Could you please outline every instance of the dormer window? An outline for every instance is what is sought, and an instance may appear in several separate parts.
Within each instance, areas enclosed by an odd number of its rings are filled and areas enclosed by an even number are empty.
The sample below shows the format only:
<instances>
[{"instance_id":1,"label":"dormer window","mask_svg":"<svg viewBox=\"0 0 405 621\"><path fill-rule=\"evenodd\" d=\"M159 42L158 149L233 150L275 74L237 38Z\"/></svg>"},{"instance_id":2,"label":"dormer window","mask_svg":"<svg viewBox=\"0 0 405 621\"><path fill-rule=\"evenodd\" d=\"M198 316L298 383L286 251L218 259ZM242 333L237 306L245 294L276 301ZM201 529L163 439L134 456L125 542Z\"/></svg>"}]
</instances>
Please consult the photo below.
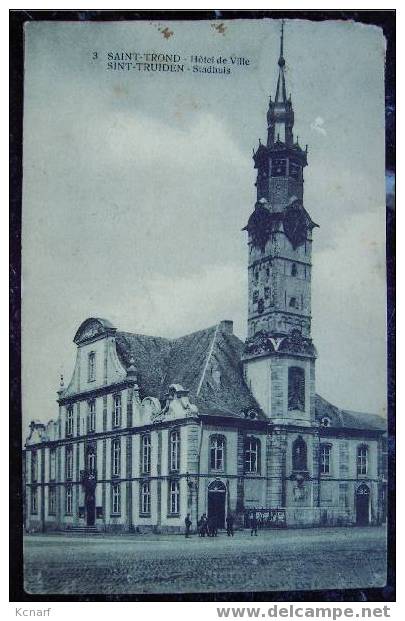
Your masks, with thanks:
<instances>
[{"instance_id":1,"label":"dormer window","mask_svg":"<svg viewBox=\"0 0 405 621\"><path fill-rule=\"evenodd\" d=\"M331 425L331 421L329 417L325 416L321 418L320 423L321 426L327 428L325 427L329 427Z\"/></svg>"},{"instance_id":2,"label":"dormer window","mask_svg":"<svg viewBox=\"0 0 405 621\"><path fill-rule=\"evenodd\" d=\"M96 366L95 367L96 361L96 356L95 352L90 352L88 356L88 381L90 382L95 380Z\"/></svg>"}]
</instances>

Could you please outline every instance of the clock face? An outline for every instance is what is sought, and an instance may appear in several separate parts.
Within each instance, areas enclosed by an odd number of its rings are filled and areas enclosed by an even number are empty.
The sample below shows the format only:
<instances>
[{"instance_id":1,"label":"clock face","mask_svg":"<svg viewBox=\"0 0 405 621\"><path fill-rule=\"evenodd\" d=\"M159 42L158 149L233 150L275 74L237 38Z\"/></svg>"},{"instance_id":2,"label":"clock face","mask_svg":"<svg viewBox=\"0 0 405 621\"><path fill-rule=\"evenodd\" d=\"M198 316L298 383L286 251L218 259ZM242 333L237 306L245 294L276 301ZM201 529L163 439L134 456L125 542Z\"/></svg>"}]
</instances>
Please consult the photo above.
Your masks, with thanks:
<instances>
[{"instance_id":1,"label":"clock face","mask_svg":"<svg viewBox=\"0 0 405 621\"><path fill-rule=\"evenodd\" d=\"M284 230L294 249L301 245L306 241L307 233L307 224L305 216L303 212L296 208L288 208L284 217Z\"/></svg>"},{"instance_id":2,"label":"clock face","mask_svg":"<svg viewBox=\"0 0 405 621\"><path fill-rule=\"evenodd\" d=\"M282 176L286 176L286 165L287 163L285 159L272 159L271 175L274 177Z\"/></svg>"}]
</instances>

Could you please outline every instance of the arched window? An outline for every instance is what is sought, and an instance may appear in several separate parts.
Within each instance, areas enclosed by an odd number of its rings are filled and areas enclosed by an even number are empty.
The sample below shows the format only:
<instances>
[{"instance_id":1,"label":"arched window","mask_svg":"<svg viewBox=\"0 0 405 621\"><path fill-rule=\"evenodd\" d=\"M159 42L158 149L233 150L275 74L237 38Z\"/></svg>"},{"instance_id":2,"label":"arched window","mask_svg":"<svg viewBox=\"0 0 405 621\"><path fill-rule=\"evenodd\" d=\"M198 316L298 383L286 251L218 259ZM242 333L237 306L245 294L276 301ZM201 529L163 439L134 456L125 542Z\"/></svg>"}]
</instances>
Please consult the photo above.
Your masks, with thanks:
<instances>
[{"instance_id":1,"label":"arched window","mask_svg":"<svg viewBox=\"0 0 405 621\"><path fill-rule=\"evenodd\" d=\"M89 471L90 472L94 472L96 469L96 455L95 448L93 447L89 447L87 451L87 467Z\"/></svg>"},{"instance_id":2,"label":"arched window","mask_svg":"<svg viewBox=\"0 0 405 621\"><path fill-rule=\"evenodd\" d=\"M148 433L142 436L141 443L141 466L143 474L150 474L151 470L151 437Z\"/></svg>"},{"instance_id":3,"label":"arched window","mask_svg":"<svg viewBox=\"0 0 405 621\"><path fill-rule=\"evenodd\" d=\"M292 469L295 471L307 471L307 447L306 443L300 435L293 443L292 452Z\"/></svg>"},{"instance_id":4,"label":"arched window","mask_svg":"<svg viewBox=\"0 0 405 621\"><path fill-rule=\"evenodd\" d=\"M300 367L289 367L288 372L288 410L296 410L305 411L305 370Z\"/></svg>"},{"instance_id":5,"label":"arched window","mask_svg":"<svg viewBox=\"0 0 405 621\"><path fill-rule=\"evenodd\" d=\"M256 473L260 472L260 441L256 438L247 438L245 445L245 473Z\"/></svg>"},{"instance_id":6,"label":"arched window","mask_svg":"<svg viewBox=\"0 0 405 621\"><path fill-rule=\"evenodd\" d=\"M121 470L121 446L120 439L117 438L112 441L112 476L120 476Z\"/></svg>"},{"instance_id":7,"label":"arched window","mask_svg":"<svg viewBox=\"0 0 405 621\"><path fill-rule=\"evenodd\" d=\"M294 262L291 267L291 276L297 276L298 271L297 268L297 266Z\"/></svg>"},{"instance_id":8,"label":"arched window","mask_svg":"<svg viewBox=\"0 0 405 621\"><path fill-rule=\"evenodd\" d=\"M225 468L225 438L219 435L211 436L210 443L210 466L211 470L219 471L223 471Z\"/></svg>"},{"instance_id":9,"label":"arched window","mask_svg":"<svg viewBox=\"0 0 405 621\"><path fill-rule=\"evenodd\" d=\"M368 474L368 445L360 445L357 449L357 475L363 476Z\"/></svg>"},{"instance_id":10,"label":"arched window","mask_svg":"<svg viewBox=\"0 0 405 621\"><path fill-rule=\"evenodd\" d=\"M150 483L148 482L144 482L141 486L141 514L144 515L150 515L151 511L151 500Z\"/></svg>"},{"instance_id":11,"label":"arched window","mask_svg":"<svg viewBox=\"0 0 405 621\"><path fill-rule=\"evenodd\" d=\"M332 448L330 444L322 444L320 448L320 474L331 474L331 448Z\"/></svg>"},{"instance_id":12,"label":"arched window","mask_svg":"<svg viewBox=\"0 0 405 621\"><path fill-rule=\"evenodd\" d=\"M112 425L113 427L117 427L121 426L121 395L115 395L113 399L113 416Z\"/></svg>"},{"instance_id":13,"label":"arched window","mask_svg":"<svg viewBox=\"0 0 405 621\"><path fill-rule=\"evenodd\" d=\"M177 430L175 430L170 433L170 447L169 451L170 459L169 467L171 472L178 472L180 469L180 432Z\"/></svg>"},{"instance_id":14,"label":"arched window","mask_svg":"<svg viewBox=\"0 0 405 621\"><path fill-rule=\"evenodd\" d=\"M169 514L178 514L180 506L180 489L178 480L173 480L169 482Z\"/></svg>"}]
</instances>

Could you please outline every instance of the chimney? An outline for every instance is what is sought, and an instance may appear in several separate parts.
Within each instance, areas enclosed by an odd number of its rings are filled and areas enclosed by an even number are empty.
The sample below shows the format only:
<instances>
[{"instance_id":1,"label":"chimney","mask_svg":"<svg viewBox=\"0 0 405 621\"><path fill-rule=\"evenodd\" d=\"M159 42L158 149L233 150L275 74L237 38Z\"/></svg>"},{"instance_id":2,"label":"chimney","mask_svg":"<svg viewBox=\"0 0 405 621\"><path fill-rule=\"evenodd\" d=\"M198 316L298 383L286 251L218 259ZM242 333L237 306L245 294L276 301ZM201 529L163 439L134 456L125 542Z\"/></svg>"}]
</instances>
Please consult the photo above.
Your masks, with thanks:
<instances>
[{"instance_id":1,"label":"chimney","mask_svg":"<svg viewBox=\"0 0 405 621\"><path fill-rule=\"evenodd\" d=\"M233 334L233 321L231 320L222 320L220 323L221 331L227 334Z\"/></svg>"}]
</instances>

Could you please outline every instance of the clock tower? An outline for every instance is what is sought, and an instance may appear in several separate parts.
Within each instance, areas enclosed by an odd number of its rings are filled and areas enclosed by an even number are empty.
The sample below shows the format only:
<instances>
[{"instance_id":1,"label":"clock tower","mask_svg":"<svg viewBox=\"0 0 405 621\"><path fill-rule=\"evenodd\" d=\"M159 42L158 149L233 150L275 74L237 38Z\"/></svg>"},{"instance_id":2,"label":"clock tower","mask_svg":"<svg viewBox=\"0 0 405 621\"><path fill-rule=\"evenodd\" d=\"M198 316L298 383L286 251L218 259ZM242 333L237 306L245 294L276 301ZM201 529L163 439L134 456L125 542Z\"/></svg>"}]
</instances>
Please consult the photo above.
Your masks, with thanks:
<instances>
[{"instance_id":1,"label":"clock tower","mask_svg":"<svg viewBox=\"0 0 405 621\"><path fill-rule=\"evenodd\" d=\"M257 171L255 207L244 230L248 231L248 335L245 346L244 359L245 378L266 415L275 422L308 426L314 421L315 373L316 352L311 340L311 269L312 231L316 226L303 205L303 172L307 164L307 146L304 150L293 133L294 117L291 96L287 97L285 76L284 41L284 26L282 24L277 86L274 100L270 98L267 116L267 144L260 144L253 154L254 166Z\"/></svg>"}]
</instances>

